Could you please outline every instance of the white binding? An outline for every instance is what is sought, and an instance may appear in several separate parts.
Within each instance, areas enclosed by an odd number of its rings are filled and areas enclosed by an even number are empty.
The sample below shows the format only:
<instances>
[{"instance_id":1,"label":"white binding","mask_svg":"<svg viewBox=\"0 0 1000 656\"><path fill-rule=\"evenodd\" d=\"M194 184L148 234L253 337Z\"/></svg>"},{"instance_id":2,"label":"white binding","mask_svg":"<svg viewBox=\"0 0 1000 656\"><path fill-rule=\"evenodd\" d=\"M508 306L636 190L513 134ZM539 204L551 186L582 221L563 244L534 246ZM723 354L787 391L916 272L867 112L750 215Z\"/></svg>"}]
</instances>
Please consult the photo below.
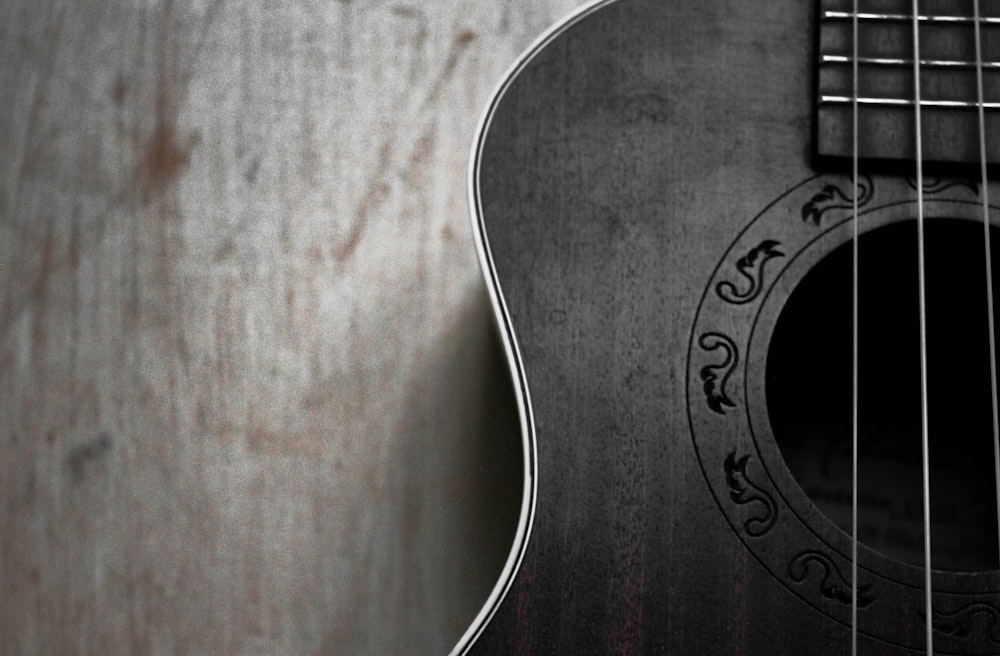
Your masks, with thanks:
<instances>
[{"instance_id":1,"label":"white binding","mask_svg":"<svg viewBox=\"0 0 1000 656\"><path fill-rule=\"evenodd\" d=\"M512 379L518 411L522 441L524 478L520 513L513 543L499 578L482 608L451 652L451 656L460 656L467 653L486 627L508 592L523 558L534 520L537 491L537 451L534 424L527 382L524 374L520 352L499 283L487 238L480 199L479 176L483 145L497 107L516 77L542 49L575 24L597 10L619 0L589 0L586 4L572 11L542 34L515 61L508 69L492 94L475 132L468 171L468 187L470 214L475 244Z\"/></svg>"}]
</instances>

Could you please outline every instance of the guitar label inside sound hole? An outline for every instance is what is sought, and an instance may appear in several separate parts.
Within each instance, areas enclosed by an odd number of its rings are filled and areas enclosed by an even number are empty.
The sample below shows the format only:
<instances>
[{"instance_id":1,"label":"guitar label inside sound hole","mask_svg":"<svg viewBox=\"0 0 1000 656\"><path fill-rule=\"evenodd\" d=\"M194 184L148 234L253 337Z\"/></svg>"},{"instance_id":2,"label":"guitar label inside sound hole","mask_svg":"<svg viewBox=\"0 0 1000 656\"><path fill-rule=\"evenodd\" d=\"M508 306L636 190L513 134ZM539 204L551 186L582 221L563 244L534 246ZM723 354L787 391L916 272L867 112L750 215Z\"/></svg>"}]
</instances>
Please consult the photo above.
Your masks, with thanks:
<instances>
[{"instance_id":1,"label":"guitar label inside sound hole","mask_svg":"<svg viewBox=\"0 0 1000 656\"><path fill-rule=\"evenodd\" d=\"M930 219L925 223L932 565L937 570L984 571L998 568L997 522L983 226L971 221ZM862 235L859 246L859 540L888 557L923 566L923 504L922 500L917 237L915 220L887 225ZM771 337L766 362L767 409L774 435L788 468L812 502L847 534L851 529L851 438L852 398L851 243L835 248L805 275L784 304ZM992 239L998 256L994 266L994 290L1000 285L1000 230L992 228Z\"/></svg>"}]
</instances>

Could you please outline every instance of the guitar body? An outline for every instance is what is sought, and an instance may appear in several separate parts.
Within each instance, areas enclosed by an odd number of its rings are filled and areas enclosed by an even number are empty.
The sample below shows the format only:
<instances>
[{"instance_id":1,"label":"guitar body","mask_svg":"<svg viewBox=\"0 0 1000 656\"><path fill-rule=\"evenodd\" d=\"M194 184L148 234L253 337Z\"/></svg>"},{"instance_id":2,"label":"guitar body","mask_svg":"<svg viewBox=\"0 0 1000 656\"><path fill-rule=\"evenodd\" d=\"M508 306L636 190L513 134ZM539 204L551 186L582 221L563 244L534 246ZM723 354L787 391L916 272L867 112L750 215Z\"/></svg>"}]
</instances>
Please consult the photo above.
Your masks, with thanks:
<instances>
[{"instance_id":1,"label":"guitar body","mask_svg":"<svg viewBox=\"0 0 1000 656\"><path fill-rule=\"evenodd\" d=\"M812 167L817 6L800 0L621 0L593 4L542 39L508 77L483 122L472 172L474 217L481 253L521 402L527 474L521 527L504 578L456 651L474 654L745 654L751 656L850 655L850 538L807 494L777 444L767 392L768 356L782 310L813 268L850 239L850 177ZM859 572L859 654L924 653L922 568L862 545ZM978 572L934 571L936 654L1000 654L995 563ZM914 217L913 179L870 175L858 192L872 231ZM824 366L822 335L805 334L797 344L791 398L808 412ZM939 183L928 191L928 212L942 218L975 218L979 190L975 185Z\"/></svg>"}]
</instances>

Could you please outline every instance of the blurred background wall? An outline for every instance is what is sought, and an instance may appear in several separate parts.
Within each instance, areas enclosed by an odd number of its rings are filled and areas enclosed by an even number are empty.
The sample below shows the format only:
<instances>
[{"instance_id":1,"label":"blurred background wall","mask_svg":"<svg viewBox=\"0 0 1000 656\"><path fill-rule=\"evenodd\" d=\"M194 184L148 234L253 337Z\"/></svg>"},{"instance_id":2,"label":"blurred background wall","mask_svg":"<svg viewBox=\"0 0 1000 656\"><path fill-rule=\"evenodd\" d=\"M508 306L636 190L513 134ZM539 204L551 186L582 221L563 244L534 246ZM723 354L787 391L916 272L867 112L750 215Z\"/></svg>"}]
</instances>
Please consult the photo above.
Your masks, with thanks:
<instances>
[{"instance_id":1,"label":"blurred background wall","mask_svg":"<svg viewBox=\"0 0 1000 656\"><path fill-rule=\"evenodd\" d=\"M582 0L268 0L254 4L208 0L2 0L0 12L0 654L445 654L471 621L499 573L516 520L520 476L515 417L470 234L464 175L474 127L502 72L539 33Z\"/></svg>"}]
</instances>

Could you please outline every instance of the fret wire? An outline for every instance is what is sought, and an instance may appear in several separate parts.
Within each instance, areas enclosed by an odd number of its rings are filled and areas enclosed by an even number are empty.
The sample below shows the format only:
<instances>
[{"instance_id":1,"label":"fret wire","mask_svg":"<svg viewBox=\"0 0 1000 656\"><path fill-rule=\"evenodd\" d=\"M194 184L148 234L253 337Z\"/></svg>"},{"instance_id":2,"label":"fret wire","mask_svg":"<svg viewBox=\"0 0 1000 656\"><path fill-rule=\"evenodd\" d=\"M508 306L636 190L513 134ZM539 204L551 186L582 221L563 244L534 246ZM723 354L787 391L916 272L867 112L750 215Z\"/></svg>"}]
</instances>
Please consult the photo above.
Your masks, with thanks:
<instances>
[{"instance_id":1,"label":"fret wire","mask_svg":"<svg viewBox=\"0 0 1000 656\"><path fill-rule=\"evenodd\" d=\"M979 103L972 101L936 100L923 99L919 102L922 107L941 108L954 108L969 109L978 107ZM914 103L913 99L860 97L858 103L864 105L912 107ZM821 104L845 104L852 103L853 99L849 96L822 95L820 99ZM981 105L988 110L1000 110L1000 102L986 102Z\"/></svg>"},{"instance_id":2,"label":"fret wire","mask_svg":"<svg viewBox=\"0 0 1000 656\"><path fill-rule=\"evenodd\" d=\"M912 59L898 58L860 57L856 60L859 64L877 66L906 66L910 67L914 64ZM919 64L923 67L950 68L964 68L975 69L978 64L974 61L950 60L921 60ZM852 64L852 57L845 55L822 55L821 64ZM1000 69L1000 61L981 62L984 69Z\"/></svg>"},{"instance_id":3,"label":"fret wire","mask_svg":"<svg viewBox=\"0 0 1000 656\"><path fill-rule=\"evenodd\" d=\"M857 14L858 20L893 22L913 22L913 16L904 14L876 13L862 12ZM975 22L974 17L968 16L938 15L920 15L917 19L921 22L934 23L971 24ZM822 20L853 20L854 12L829 10L823 12ZM995 25L1000 24L1000 17L988 16L979 18L980 24Z\"/></svg>"}]
</instances>

